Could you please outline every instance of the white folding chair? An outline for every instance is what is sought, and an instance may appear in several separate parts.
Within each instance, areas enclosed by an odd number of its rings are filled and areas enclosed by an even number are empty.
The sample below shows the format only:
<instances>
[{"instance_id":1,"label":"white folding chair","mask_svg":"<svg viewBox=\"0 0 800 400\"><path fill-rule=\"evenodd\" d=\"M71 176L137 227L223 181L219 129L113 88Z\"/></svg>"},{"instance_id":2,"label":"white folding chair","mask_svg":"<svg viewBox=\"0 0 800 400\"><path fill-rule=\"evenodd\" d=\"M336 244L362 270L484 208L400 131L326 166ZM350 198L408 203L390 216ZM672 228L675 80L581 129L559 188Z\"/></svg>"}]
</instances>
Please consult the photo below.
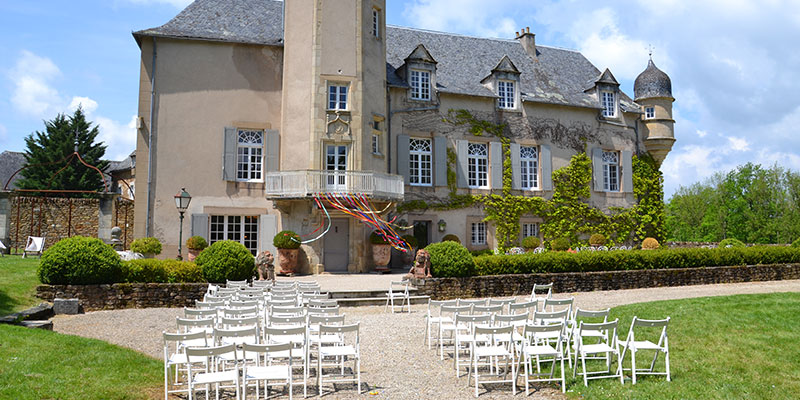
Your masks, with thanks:
<instances>
[{"instance_id":1,"label":"white folding chair","mask_svg":"<svg viewBox=\"0 0 800 400\"><path fill-rule=\"evenodd\" d=\"M443 322L443 317L439 316L439 310L441 306L457 306L457 300L440 301L430 300L429 298L427 310L427 314L425 315L426 327L424 339L424 344L427 344L429 349L431 348L431 327L435 325L438 333L438 325ZM448 317L444 317L446 322L453 323L452 319ZM435 308L437 311L437 316L432 315ZM439 338L437 335L437 345Z\"/></svg>"},{"instance_id":2,"label":"white folding chair","mask_svg":"<svg viewBox=\"0 0 800 400\"><path fill-rule=\"evenodd\" d=\"M3 257L7 248L1 240L0 241L0 257Z\"/></svg>"},{"instance_id":3,"label":"white folding chair","mask_svg":"<svg viewBox=\"0 0 800 400\"><path fill-rule=\"evenodd\" d=\"M198 318L184 318L176 317L176 322L178 333L192 333L201 332L207 335L212 335L216 322L216 317Z\"/></svg>"},{"instance_id":4,"label":"white folding chair","mask_svg":"<svg viewBox=\"0 0 800 400\"><path fill-rule=\"evenodd\" d=\"M569 333L568 328L570 324L569 315L570 310L567 307L559 311L547 312L535 312L532 320L534 325L543 325L562 324L564 331L562 335L557 335L552 332L544 332L537 335L536 340L540 341L544 340L552 344L557 340L563 341L565 345L560 347L565 353L570 367L572 367L571 356L572 352L570 346L566 343L569 337Z\"/></svg>"},{"instance_id":5,"label":"white folding chair","mask_svg":"<svg viewBox=\"0 0 800 400\"><path fill-rule=\"evenodd\" d=\"M513 314L521 312L525 312L529 316L528 319L532 318L534 312L538 311L537 302L535 301L526 301L528 302L514 303L509 304L509 313Z\"/></svg>"},{"instance_id":6,"label":"white folding chair","mask_svg":"<svg viewBox=\"0 0 800 400\"><path fill-rule=\"evenodd\" d=\"M537 303L541 301L543 303L545 299L550 298L552 294L553 283L552 282L548 284L536 284L534 283L529 300L537 302Z\"/></svg>"},{"instance_id":7,"label":"white folding chair","mask_svg":"<svg viewBox=\"0 0 800 400\"><path fill-rule=\"evenodd\" d=\"M408 307L408 311L410 314L410 296L408 287L409 285L409 281L391 281L389 290L387 293L387 298L385 308L385 312L391 305L391 312L395 313L395 301L400 300L400 312L403 312L404 305Z\"/></svg>"},{"instance_id":8,"label":"white folding chair","mask_svg":"<svg viewBox=\"0 0 800 400\"><path fill-rule=\"evenodd\" d=\"M240 399L240 378L236 345L230 344L226 345L213 347L188 347L185 349L187 360L186 367L188 371L189 400L193 398L196 389L195 386L201 385L205 385L206 399L210 390L210 385L214 383L216 395L216 399L219 400L220 388L222 383L231 383L236 393L236 400ZM191 365L201 363L206 366L203 372L192 373ZM223 362L222 359L229 360L233 360L233 362Z\"/></svg>"},{"instance_id":9,"label":"white folding chair","mask_svg":"<svg viewBox=\"0 0 800 400\"><path fill-rule=\"evenodd\" d=\"M458 305L461 306L483 306L487 305L487 299L458 299Z\"/></svg>"},{"instance_id":10,"label":"white folding chair","mask_svg":"<svg viewBox=\"0 0 800 400\"><path fill-rule=\"evenodd\" d=\"M345 339L345 344L331 345L327 345L320 343L318 349L317 368L319 395L323 396L323 387L324 383L352 382L357 382L357 392L361 394L361 379L360 362L361 358L360 349L360 340L359 331L360 323L346 325L320 325L318 335L321 341L322 336L333 334L341 334ZM332 358L337 361L339 372L338 374L325 374L323 367L324 362L326 358L328 359ZM353 361L354 367L351 374L346 374L345 367L345 361ZM334 379L337 375L340 379ZM345 376L352 376L349 379Z\"/></svg>"},{"instance_id":11,"label":"white folding chair","mask_svg":"<svg viewBox=\"0 0 800 400\"><path fill-rule=\"evenodd\" d=\"M506 309L508 305L515 303L516 299L515 298L507 299L491 299L491 297L488 301L488 305L492 306L495 305L501 305L503 308L500 313L501 314L505 313L505 309Z\"/></svg>"},{"instance_id":12,"label":"white folding chair","mask_svg":"<svg viewBox=\"0 0 800 400\"><path fill-rule=\"evenodd\" d=\"M472 311L473 314L488 314L492 316L498 314L502 314L503 310L503 304L498 304L496 305L474 305Z\"/></svg>"},{"instance_id":13,"label":"white folding chair","mask_svg":"<svg viewBox=\"0 0 800 400\"><path fill-rule=\"evenodd\" d=\"M473 350L471 356L471 365L468 377L468 385L474 374L475 384L475 396L478 397L479 383L512 383L512 394L516 396L516 364L515 359L516 349L513 341L503 344L499 343L494 339L498 336L510 336L514 330L513 326L496 327L487 327L479 325L475 325L473 333ZM487 365L488 373L480 374L479 365ZM499 361L505 359L505 365L502 369L502 375ZM481 376L494 379L481 381ZM481 359L486 359L486 363L481 363Z\"/></svg>"},{"instance_id":14,"label":"white folding chair","mask_svg":"<svg viewBox=\"0 0 800 400\"><path fill-rule=\"evenodd\" d=\"M578 324L581 322L590 323L604 323L608 322L608 316L610 312L610 309L600 310L595 311L591 310L586 310L578 308L575 311L574 317L572 321L568 321L571 325L568 330L569 335L568 338L567 343L571 343L573 349L576 347L575 339L577 335ZM584 338L592 337L599 338L604 337L605 332L597 331L584 330L583 335ZM587 361L589 359L605 359L605 357L587 357Z\"/></svg>"},{"instance_id":15,"label":"white folding chair","mask_svg":"<svg viewBox=\"0 0 800 400\"><path fill-rule=\"evenodd\" d=\"M291 351L291 343L281 343L279 344L244 344L242 347L244 358L248 358L248 352L253 354L249 356L257 361L253 364L244 363L242 369L242 392L245 399L247 398L247 390L248 382L254 382L256 396L257 400L259 397L259 381L263 381L265 397L269 399L269 391L270 381L278 381L277 385L282 384L287 388L290 400L292 399L293 384L292 379L292 357L285 358L280 356L280 353ZM286 360L285 365L278 360Z\"/></svg>"},{"instance_id":16,"label":"white folding chair","mask_svg":"<svg viewBox=\"0 0 800 400\"><path fill-rule=\"evenodd\" d=\"M560 381L561 385L562 393L565 392L565 381L564 356L561 347L564 342L561 338L565 330L564 323L561 322L557 324L547 325L526 325L523 329L523 336L527 339L523 342L522 355L519 362L524 362L525 388L526 397L529 393L529 387L531 382L545 382ZM552 366L549 373L543 373L541 369L541 362L552 362ZM536 340L537 335L539 337L556 337L555 343L555 347L549 342ZM561 374L560 378L555 377L556 361L560 361L560 370ZM537 363L535 373L533 370L533 362Z\"/></svg>"},{"instance_id":17,"label":"white folding chair","mask_svg":"<svg viewBox=\"0 0 800 400\"><path fill-rule=\"evenodd\" d=\"M288 358L292 360L293 368L297 367L301 368L302 381L304 397L307 397L307 384L309 373L308 331L306 325L294 326L287 325L285 326L272 326L265 328L265 337L267 343L290 343L290 348L283 351L273 353L272 357L283 359ZM292 371L292 383L295 383L293 369Z\"/></svg>"},{"instance_id":18,"label":"white folding chair","mask_svg":"<svg viewBox=\"0 0 800 400\"><path fill-rule=\"evenodd\" d=\"M247 280L227 280L226 285L227 288L232 288L247 287Z\"/></svg>"},{"instance_id":19,"label":"white folding chair","mask_svg":"<svg viewBox=\"0 0 800 400\"><path fill-rule=\"evenodd\" d=\"M455 339L453 359L457 378L461 376L459 375L461 364L460 352L465 351L469 353L469 357L465 362L469 370L473 350L475 337L474 334L474 328L479 325L490 326L492 316L488 314L473 315L467 314L459 314L455 316L455 324L457 328L455 332ZM488 340L486 337L477 338L484 341Z\"/></svg>"},{"instance_id":20,"label":"white folding chair","mask_svg":"<svg viewBox=\"0 0 800 400\"><path fill-rule=\"evenodd\" d=\"M440 359L444 360L444 332L450 332L450 342L455 345L455 338L458 328L455 322L455 317L460 314L471 314L472 305L458 306L446 306L442 305L440 308L439 318L440 317L438 341L439 343L439 351Z\"/></svg>"},{"instance_id":21,"label":"white folding chair","mask_svg":"<svg viewBox=\"0 0 800 400\"><path fill-rule=\"evenodd\" d=\"M578 326L576 349L575 350L575 366L573 369L573 378L578 374L583 376L585 386L588 386L588 379L619 378L621 384L623 384L622 363L617 334L618 319L611 322L594 324L581 322ZM604 354L606 358L606 371L588 371L586 367L586 361L587 357L600 354ZM588 344L584 343L584 337L590 338L590 340L598 339L593 333L598 331L604 333L604 336L599 339L599 343L594 343ZM612 371L612 365L615 357L617 361L617 366L614 373ZM578 373L578 361L579 356L581 360L582 373ZM592 334L585 336L584 332Z\"/></svg>"},{"instance_id":22,"label":"white folding chair","mask_svg":"<svg viewBox=\"0 0 800 400\"><path fill-rule=\"evenodd\" d=\"M164 360L164 376L165 400L168 400L170 393L188 392L188 382L179 382L180 366L186 366L187 360L185 350L186 347L208 347L207 337L204 332L184 333L171 333L163 332L164 346L163 350ZM186 386L183 388L176 388L170 389L170 381L169 377L171 368L174 367L174 387Z\"/></svg>"},{"instance_id":23,"label":"white folding chair","mask_svg":"<svg viewBox=\"0 0 800 400\"><path fill-rule=\"evenodd\" d=\"M189 319L198 319L213 318L217 318L218 314L217 310L212 308L188 308L184 307L184 318Z\"/></svg>"},{"instance_id":24,"label":"white folding chair","mask_svg":"<svg viewBox=\"0 0 800 400\"><path fill-rule=\"evenodd\" d=\"M26 258L27 253L32 253L41 257L44 247L45 242L45 238L43 237L28 236L24 251L23 252L23 258Z\"/></svg>"},{"instance_id":25,"label":"white folding chair","mask_svg":"<svg viewBox=\"0 0 800 400\"><path fill-rule=\"evenodd\" d=\"M626 351L630 351L631 355L631 363L632 381L633 385L637 383L637 375L664 375L667 382L671 381L669 358L669 345L667 333L667 327L671 317L661 320L644 320L634 316L626 340L620 344L623 348L621 360L624 360ZM657 343L647 340L636 340L635 335L635 331L637 327L641 330L649 328L661 328L658 337ZM636 369L636 353L643 350L655 352L649 368ZM659 353L663 353L665 357L665 372L658 372L654 370Z\"/></svg>"}]
</instances>

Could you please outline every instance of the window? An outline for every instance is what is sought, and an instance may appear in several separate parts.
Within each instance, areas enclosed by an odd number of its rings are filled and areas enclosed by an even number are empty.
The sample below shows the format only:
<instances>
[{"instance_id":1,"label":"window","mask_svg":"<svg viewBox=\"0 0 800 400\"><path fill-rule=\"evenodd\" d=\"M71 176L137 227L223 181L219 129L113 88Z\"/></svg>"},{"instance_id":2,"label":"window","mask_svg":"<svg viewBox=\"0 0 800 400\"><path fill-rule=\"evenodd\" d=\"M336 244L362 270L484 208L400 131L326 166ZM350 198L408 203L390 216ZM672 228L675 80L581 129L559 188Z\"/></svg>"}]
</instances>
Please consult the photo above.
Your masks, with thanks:
<instances>
[{"instance_id":1,"label":"window","mask_svg":"<svg viewBox=\"0 0 800 400\"><path fill-rule=\"evenodd\" d=\"M430 100L430 71L411 70L410 80L411 90L411 98L417 100Z\"/></svg>"},{"instance_id":2,"label":"window","mask_svg":"<svg viewBox=\"0 0 800 400\"><path fill-rule=\"evenodd\" d=\"M378 38L380 37L380 33L379 29L380 25L380 11L377 9L373 9L372 12L372 30L374 37Z\"/></svg>"},{"instance_id":3,"label":"window","mask_svg":"<svg viewBox=\"0 0 800 400\"><path fill-rule=\"evenodd\" d=\"M615 96L613 92L602 92L602 99L603 117L616 117L616 107Z\"/></svg>"},{"instance_id":4,"label":"window","mask_svg":"<svg viewBox=\"0 0 800 400\"><path fill-rule=\"evenodd\" d=\"M411 139L409 143L409 184L415 186L430 186L432 183L432 147L430 139Z\"/></svg>"},{"instance_id":5,"label":"window","mask_svg":"<svg viewBox=\"0 0 800 400\"><path fill-rule=\"evenodd\" d=\"M262 179L263 143L263 131L238 129L237 166L237 180L242 181L259 181Z\"/></svg>"},{"instance_id":6,"label":"window","mask_svg":"<svg viewBox=\"0 0 800 400\"><path fill-rule=\"evenodd\" d=\"M210 218L210 227L209 238L210 244L224 240L230 240L242 243L255 256L258 249L258 216L252 216L212 215Z\"/></svg>"},{"instance_id":7,"label":"window","mask_svg":"<svg viewBox=\"0 0 800 400\"><path fill-rule=\"evenodd\" d=\"M469 143L468 148L468 186L474 188L488 188L488 153L487 144Z\"/></svg>"},{"instance_id":8,"label":"window","mask_svg":"<svg viewBox=\"0 0 800 400\"><path fill-rule=\"evenodd\" d=\"M650 119L655 118L655 111L654 107L646 107L645 110L645 119Z\"/></svg>"},{"instance_id":9,"label":"window","mask_svg":"<svg viewBox=\"0 0 800 400\"><path fill-rule=\"evenodd\" d=\"M603 184L603 189L606 191L619 191L619 156L618 152L609 152L603 151L602 156Z\"/></svg>"},{"instance_id":10,"label":"window","mask_svg":"<svg viewBox=\"0 0 800 400\"><path fill-rule=\"evenodd\" d=\"M372 134L372 153L375 154L380 154L380 148L379 143L380 143L379 139L379 135L375 134Z\"/></svg>"},{"instance_id":11,"label":"window","mask_svg":"<svg viewBox=\"0 0 800 400\"><path fill-rule=\"evenodd\" d=\"M328 110L347 110L347 92L348 88L346 85L331 84L329 87L329 99Z\"/></svg>"},{"instance_id":12,"label":"window","mask_svg":"<svg viewBox=\"0 0 800 400\"><path fill-rule=\"evenodd\" d=\"M537 223L523 223L522 226L522 236L523 238L530 237L538 237L539 235L539 224Z\"/></svg>"},{"instance_id":13,"label":"window","mask_svg":"<svg viewBox=\"0 0 800 400\"><path fill-rule=\"evenodd\" d=\"M328 190L342 190L346 189L347 182L346 181L346 173L348 149L346 145L326 145L326 165Z\"/></svg>"},{"instance_id":14,"label":"window","mask_svg":"<svg viewBox=\"0 0 800 400\"><path fill-rule=\"evenodd\" d=\"M520 149L520 162L521 188L526 189L538 189L539 185L538 176L538 152L536 147L522 146Z\"/></svg>"},{"instance_id":15,"label":"window","mask_svg":"<svg viewBox=\"0 0 800 400\"><path fill-rule=\"evenodd\" d=\"M133 199L135 194L135 185L136 184L132 183L129 185L128 196L129 198Z\"/></svg>"},{"instance_id":16,"label":"window","mask_svg":"<svg viewBox=\"0 0 800 400\"><path fill-rule=\"evenodd\" d=\"M471 224L471 245L487 245L486 232L486 222L477 222Z\"/></svg>"},{"instance_id":17,"label":"window","mask_svg":"<svg viewBox=\"0 0 800 400\"><path fill-rule=\"evenodd\" d=\"M500 80L498 83L498 92L499 100L498 107L502 109L515 109L515 101L514 82L510 81L506 81Z\"/></svg>"}]
</instances>

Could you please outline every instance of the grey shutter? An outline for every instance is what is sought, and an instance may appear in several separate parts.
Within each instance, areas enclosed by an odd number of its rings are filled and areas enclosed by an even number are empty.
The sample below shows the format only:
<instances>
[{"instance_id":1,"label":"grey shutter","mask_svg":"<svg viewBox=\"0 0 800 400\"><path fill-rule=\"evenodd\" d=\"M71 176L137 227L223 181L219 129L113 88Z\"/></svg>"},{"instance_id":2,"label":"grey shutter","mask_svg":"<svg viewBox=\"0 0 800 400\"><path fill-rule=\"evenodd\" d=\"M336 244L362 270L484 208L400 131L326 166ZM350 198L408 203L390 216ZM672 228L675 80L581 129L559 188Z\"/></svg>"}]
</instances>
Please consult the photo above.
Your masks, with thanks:
<instances>
[{"instance_id":1,"label":"grey shutter","mask_svg":"<svg viewBox=\"0 0 800 400\"><path fill-rule=\"evenodd\" d=\"M594 190L600 192L604 190L603 187L602 159L602 148L594 148L592 151L592 163L594 186Z\"/></svg>"},{"instance_id":2,"label":"grey shutter","mask_svg":"<svg viewBox=\"0 0 800 400\"><path fill-rule=\"evenodd\" d=\"M265 130L265 147L266 145L265 154L265 172L273 172L279 170L280 138L278 130Z\"/></svg>"},{"instance_id":3,"label":"grey shutter","mask_svg":"<svg viewBox=\"0 0 800 400\"><path fill-rule=\"evenodd\" d=\"M552 161L551 150L549 145L541 145L540 152L540 159L542 174L542 190L553 190L552 175Z\"/></svg>"},{"instance_id":4,"label":"grey shutter","mask_svg":"<svg viewBox=\"0 0 800 400\"><path fill-rule=\"evenodd\" d=\"M468 141L464 140L456 140L457 162L458 166L457 171L457 179L458 187L464 188L468 188L468 182L467 178L468 174Z\"/></svg>"},{"instance_id":5,"label":"grey shutter","mask_svg":"<svg viewBox=\"0 0 800 400\"><path fill-rule=\"evenodd\" d=\"M225 127L224 132L224 143L223 166L223 180L230 181L236 181L236 172L237 145L238 141L236 128L232 127Z\"/></svg>"},{"instance_id":6,"label":"grey shutter","mask_svg":"<svg viewBox=\"0 0 800 400\"><path fill-rule=\"evenodd\" d=\"M433 152L434 150L433 159L434 157L433 163L434 173L433 171L434 185L437 186L447 186L447 151L446 153L447 145L446 138L442 136L436 136L433 140Z\"/></svg>"},{"instance_id":7,"label":"grey shutter","mask_svg":"<svg viewBox=\"0 0 800 400\"><path fill-rule=\"evenodd\" d=\"M503 180L503 169L502 144L499 142L489 142L489 152L491 168L491 189L502 189L503 185L502 178Z\"/></svg>"},{"instance_id":8,"label":"grey shutter","mask_svg":"<svg viewBox=\"0 0 800 400\"><path fill-rule=\"evenodd\" d=\"M520 150L521 146L516 143L511 143L510 146L511 155L512 173L512 189L521 189Z\"/></svg>"},{"instance_id":9,"label":"grey shutter","mask_svg":"<svg viewBox=\"0 0 800 400\"><path fill-rule=\"evenodd\" d=\"M397 140L397 173L403 177L406 184L409 184L409 151L410 139L408 135L398 135Z\"/></svg>"},{"instance_id":10,"label":"grey shutter","mask_svg":"<svg viewBox=\"0 0 800 400\"><path fill-rule=\"evenodd\" d=\"M277 252L273 244L274 237L277 233L277 220L276 215L270 215L264 214L259 216L259 251L262 252L267 250L277 257Z\"/></svg>"},{"instance_id":11,"label":"grey shutter","mask_svg":"<svg viewBox=\"0 0 800 400\"><path fill-rule=\"evenodd\" d=\"M191 214L191 236L199 236L203 237L207 242L209 238L208 232L209 230L209 214Z\"/></svg>"},{"instance_id":12,"label":"grey shutter","mask_svg":"<svg viewBox=\"0 0 800 400\"><path fill-rule=\"evenodd\" d=\"M621 153L622 158L621 162L622 188L621 192L633 192L632 171L632 151L623 150Z\"/></svg>"}]
</instances>

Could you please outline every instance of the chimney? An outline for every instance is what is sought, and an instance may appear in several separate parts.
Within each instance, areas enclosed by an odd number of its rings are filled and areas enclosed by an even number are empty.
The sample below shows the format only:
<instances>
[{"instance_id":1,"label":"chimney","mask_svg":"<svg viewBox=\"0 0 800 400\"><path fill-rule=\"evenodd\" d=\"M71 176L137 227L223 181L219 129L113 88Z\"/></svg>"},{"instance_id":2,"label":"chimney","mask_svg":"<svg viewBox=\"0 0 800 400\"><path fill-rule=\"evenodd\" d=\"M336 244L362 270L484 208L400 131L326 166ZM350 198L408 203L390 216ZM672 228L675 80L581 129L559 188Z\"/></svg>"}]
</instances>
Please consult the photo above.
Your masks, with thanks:
<instances>
[{"instance_id":1,"label":"chimney","mask_svg":"<svg viewBox=\"0 0 800 400\"><path fill-rule=\"evenodd\" d=\"M532 59L537 60L537 57L535 41L535 34L531 33L529 27L525 27L527 28L521 30L521 33L517 31L517 35L516 39L519 40L525 51L529 54Z\"/></svg>"}]
</instances>

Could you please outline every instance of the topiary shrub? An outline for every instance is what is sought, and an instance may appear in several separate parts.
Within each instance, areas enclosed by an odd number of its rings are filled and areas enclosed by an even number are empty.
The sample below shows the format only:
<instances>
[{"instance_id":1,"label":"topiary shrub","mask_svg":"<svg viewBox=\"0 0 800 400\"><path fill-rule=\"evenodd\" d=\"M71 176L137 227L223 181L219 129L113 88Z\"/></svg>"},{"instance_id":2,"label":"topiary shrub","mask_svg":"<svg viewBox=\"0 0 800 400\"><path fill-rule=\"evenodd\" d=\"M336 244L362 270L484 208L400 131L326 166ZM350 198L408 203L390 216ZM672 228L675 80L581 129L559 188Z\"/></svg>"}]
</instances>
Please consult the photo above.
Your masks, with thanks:
<instances>
[{"instance_id":1,"label":"topiary shrub","mask_svg":"<svg viewBox=\"0 0 800 400\"><path fill-rule=\"evenodd\" d=\"M378 245L382 245L389 244L389 243L384 237L377 233L377 231L373 231L370 235L370 243L373 244Z\"/></svg>"},{"instance_id":2,"label":"topiary shrub","mask_svg":"<svg viewBox=\"0 0 800 400\"><path fill-rule=\"evenodd\" d=\"M162 249L162 244L157 238L153 237L146 237L133 240L130 250L137 253L146 254L153 254L157 255L161 253Z\"/></svg>"},{"instance_id":3,"label":"topiary shrub","mask_svg":"<svg viewBox=\"0 0 800 400\"><path fill-rule=\"evenodd\" d=\"M101 284L118 282L121 277L121 261L119 256L114 250L99 239L79 236L63 239L44 251L37 272L40 281L45 284Z\"/></svg>"},{"instance_id":4,"label":"topiary shrub","mask_svg":"<svg viewBox=\"0 0 800 400\"><path fill-rule=\"evenodd\" d=\"M418 248L419 243L416 237L412 235L405 235L401 238L412 248Z\"/></svg>"},{"instance_id":5,"label":"topiary shrub","mask_svg":"<svg viewBox=\"0 0 800 400\"><path fill-rule=\"evenodd\" d=\"M800 238L797 238L791 245L791 247L796 248L800 248Z\"/></svg>"},{"instance_id":6,"label":"topiary shrub","mask_svg":"<svg viewBox=\"0 0 800 400\"><path fill-rule=\"evenodd\" d=\"M606 238L603 234L595 233L597 234L592 234L589 239L589 244L593 246L602 246L606 244Z\"/></svg>"},{"instance_id":7,"label":"topiary shrub","mask_svg":"<svg viewBox=\"0 0 800 400\"><path fill-rule=\"evenodd\" d=\"M525 237L522 241L522 247L528 250L534 249L538 247L541 243L540 239L538 237L534 236L527 236L529 237Z\"/></svg>"},{"instance_id":8,"label":"topiary shrub","mask_svg":"<svg viewBox=\"0 0 800 400\"><path fill-rule=\"evenodd\" d=\"M739 240L735 238L728 238L721 241L718 246L719 248L738 247L747 247L744 243Z\"/></svg>"},{"instance_id":9,"label":"topiary shrub","mask_svg":"<svg viewBox=\"0 0 800 400\"><path fill-rule=\"evenodd\" d=\"M474 275L475 265L473 257L465 247L458 243L451 241L442 241L444 242L430 244L425 249L430 253L431 271L432 275L436 277L463 277Z\"/></svg>"},{"instance_id":10,"label":"topiary shrub","mask_svg":"<svg viewBox=\"0 0 800 400\"><path fill-rule=\"evenodd\" d=\"M296 249L300 247L300 239L299 235L294 232L290 230L284 230L275 235L273 241L273 245L278 249Z\"/></svg>"},{"instance_id":11,"label":"topiary shrub","mask_svg":"<svg viewBox=\"0 0 800 400\"><path fill-rule=\"evenodd\" d=\"M651 250L658 249L660 246L659 242L654 238L650 237L643 239L641 246L643 250Z\"/></svg>"},{"instance_id":12,"label":"topiary shrub","mask_svg":"<svg viewBox=\"0 0 800 400\"><path fill-rule=\"evenodd\" d=\"M193 236L186 240L186 248L194 250L203 250L208 247L208 242L201 236Z\"/></svg>"},{"instance_id":13,"label":"topiary shrub","mask_svg":"<svg viewBox=\"0 0 800 400\"><path fill-rule=\"evenodd\" d=\"M122 262L121 269L121 281L129 283L163 283L168 281L167 273L161 260L153 259L136 259Z\"/></svg>"},{"instance_id":14,"label":"topiary shrub","mask_svg":"<svg viewBox=\"0 0 800 400\"><path fill-rule=\"evenodd\" d=\"M570 243L569 239L565 238L559 238L552 240L550 243L551 250L556 251L565 251L569 249L570 247Z\"/></svg>"},{"instance_id":15,"label":"topiary shrub","mask_svg":"<svg viewBox=\"0 0 800 400\"><path fill-rule=\"evenodd\" d=\"M461 242L457 235L451 234L447 234L442 238L442 242L450 241L455 242L459 244L461 244Z\"/></svg>"},{"instance_id":16,"label":"topiary shrub","mask_svg":"<svg viewBox=\"0 0 800 400\"><path fill-rule=\"evenodd\" d=\"M480 250L474 250L470 251L470 254L474 257L478 257L488 255L494 255L495 253L493 249L484 249Z\"/></svg>"},{"instance_id":17,"label":"topiary shrub","mask_svg":"<svg viewBox=\"0 0 800 400\"><path fill-rule=\"evenodd\" d=\"M193 262L168 259L161 262L167 276L167 282L172 283L189 283L206 282L201 267Z\"/></svg>"},{"instance_id":18,"label":"topiary shrub","mask_svg":"<svg viewBox=\"0 0 800 400\"><path fill-rule=\"evenodd\" d=\"M226 282L226 280L245 280L252 277L255 271L254 258L248 249L240 243L234 241L227 240L216 242L207 248L195 259L195 263L201 268L202 274L204 279L209 282L216 283Z\"/></svg>"}]
</instances>

